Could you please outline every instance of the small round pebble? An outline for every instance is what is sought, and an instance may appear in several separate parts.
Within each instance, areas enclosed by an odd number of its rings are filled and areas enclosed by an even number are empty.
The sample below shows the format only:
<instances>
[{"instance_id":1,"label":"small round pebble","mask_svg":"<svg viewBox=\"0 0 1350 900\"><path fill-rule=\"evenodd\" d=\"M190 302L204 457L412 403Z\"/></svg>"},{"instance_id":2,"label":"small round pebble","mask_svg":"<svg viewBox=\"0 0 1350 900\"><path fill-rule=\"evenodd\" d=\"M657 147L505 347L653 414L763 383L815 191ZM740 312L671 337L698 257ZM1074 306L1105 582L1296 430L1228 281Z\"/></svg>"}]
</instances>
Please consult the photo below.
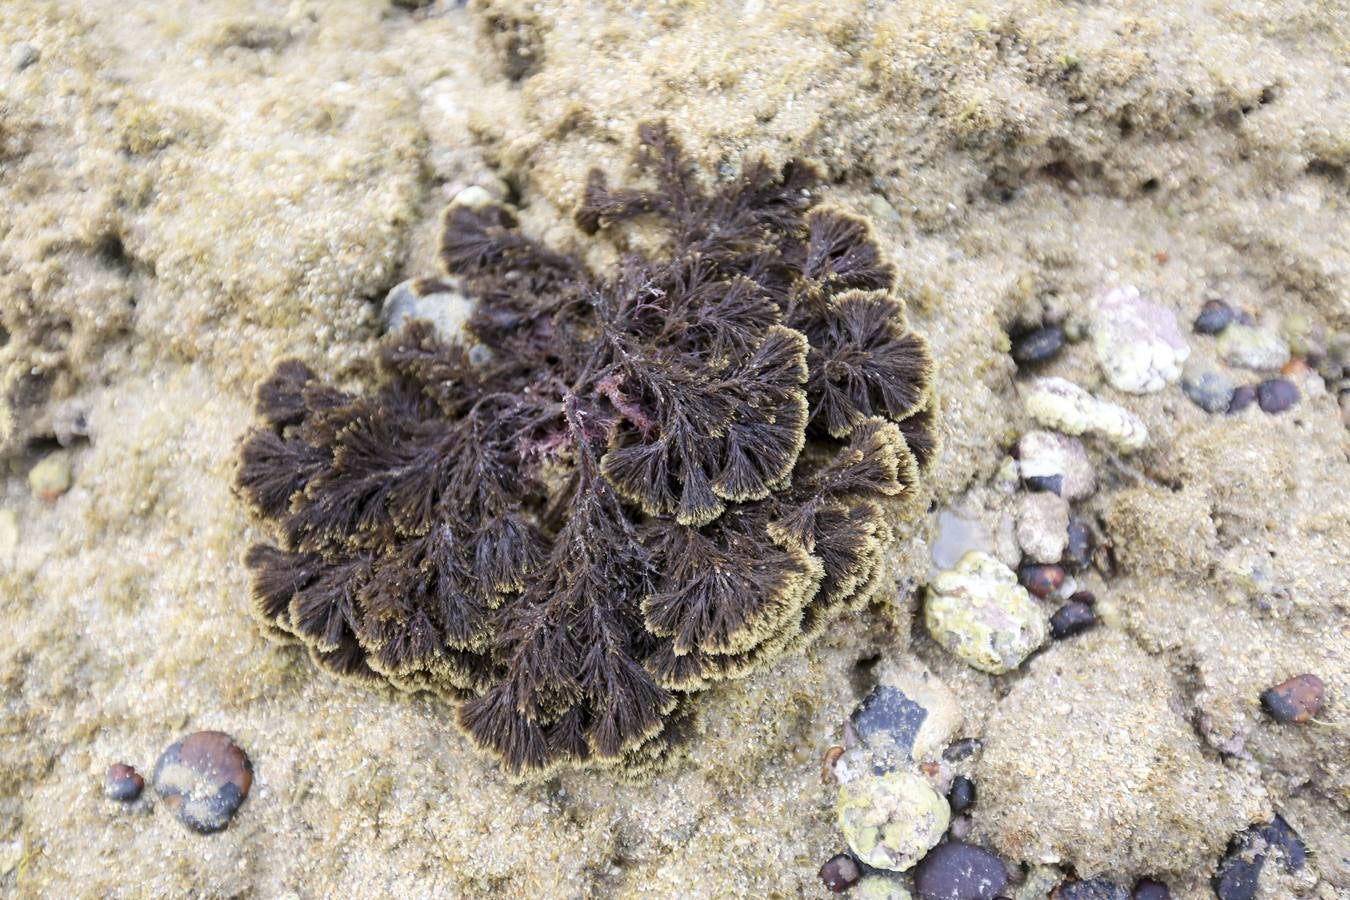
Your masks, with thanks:
<instances>
[{"instance_id":1,"label":"small round pebble","mask_svg":"<svg viewBox=\"0 0 1350 900\"><path fill-rule=\"evenodd\" d=\"M1283 378L1275 378L1260 383L1256 389L1257 400L1262 410L1272 414L1284 411L1296 404L1299 398L1299 392L1293 383Z\"/></svg>"},{"instance_id":2,"label":"small round pebble","mask_svg":"<svg viewBox=\"0 0 1350 900\"><path fill-rule=\"evenodd\" d=\"M1164 883L1151 879L1146 878L1139 881L1134 888L1131 895L1131 900L1171 900L1170 890Z\"/></svg>"},{"instance_id":3,"label":"small round pebble","mask_svg":"<svg viewBox=\"0 0 1350 900\"><path fill-rule=\"evenodd\" d=\"M1020 567L1018 575L1019 581L1031 594L1043 599L1051 595L1063 585L1066 573L1060 565L1042 565L1034 564Z\"/></svg>"},{"instance_id":4,"label":"small round pebble","mask_svg":"<svg viewBox=\"0 0 1350 900\"><path fill-rule=\"evenodd\" d=\"M1240 412L1253 404L1256 399L1256 388L1252 385L1239 385L1234 391L1227 410L1228 415Z\"/></svg>"},{"instance_id":5,"label":"small round pebble","mask_svg":"<svg viewBox=\"0 0 1350 900\"><path fill-rule=\"evenodd\" d=\"M1071 602L1076 602L1085 604L1089 606L1095 606L1096 600L1095 594L1091 591L1087 590L1081 590L1074 593L1067 599Z\"/></svg>"},{"instance_id":6,"label":"small round pebble","mask_svg":"<svg viewBox=\"0 0 1350 900\"><path fill-rule=\"evenodd\" d=\"M1065 334L1061 328L1051 325L1014 335L1011 340L1011 352L1014 359L1018 364L1032 364L1042 362L1056 355L1065 345Z\"/></svg>"},{"instance_id":7,"label":"small round pebble","mask_svg":"<svg viewBox=\"0 0 1350 900\"><path fill-rule=\"evenodd\" d=\"M1279 722L1301 724L1310 721L1322 710L1325 697L1325 686L1321 679L1314 674L1300 674L1268 689L1261 694L1261 703L1268 713Z\"/></svg>"},{"instance_id":8,"label":"small round pebble","mask_svg":"<svg viewBox=\"0 0 1350 900\"><path fill-rule=\"evenodd\" d=\"M839 893L845 892L855 885L863 875L858 862L850 855L846 853L839 853L829 860L819 869L819 875L826 888L832 892Z\"/></svg>"},{"instance_id":9,"label":"small round pebble","mask_svg":"<svg viewBox=\"0 0 1350 900\"><path fill-rule=\"evenodd\" d=\"M218 731L202 731L188 735L165 750L156 763L154 774L155 788L166 806L186 826L202 834L217 832L225 828L249 792L253 778L251 762L229 735Z\"/></svg>"},{"instance_id":10,"label":"small round pebble","mask_svg":"<svg viewBox=\"0 0 1350 900\"><path fill-rule=\"evenodd\" d=\"M1091 564L1095 547L1095 539L1091 526L1081 518L1071 517L1067 527L1067 538L1065 550L1061 563L1074 571L1084 570Z\"/></svg>"},{"instance_id":11,"label":"small round pebble","mask_svg":"<svg viewBox=\"0 0 1350 900\"><path fill-rule=\"evenodd\" d=\"M122 802L131 802L139 798L144 788L144 779L133 767L124 763L115 763L108 767L105 777L104 786L105 795L111 799Z\"/></svg>"},{"instance_id":12,"label":"small round pebble","mask_svg":"<svg viewBox=\"0 0 1350 900\"><path fill-rule=\"evenodd\" d=\"M1091 628L1097 624L1098 620L1091 606L1081 602L1068 602L1051 616L1050 625L1052 639L1061 640L1079 634Z\"/></svg>"},{"instance_id":13,"label":"small round pebble","mask_svg":"<svg viewBox=\"0 0 1350 900\"><path fill-rule=\"evenodd\" d=\"M1224 301L1215 299L1206 302L1193 324L1193 329L1196 333L1205 334L1218 334L1234 320L1234 310Z\"/></svg>"},{"instance_id":14,"label":"small round pebble","mask_svg":"<svg viewBox=\"0 0 1350 900\"><path fill-rule=\"evenodd\" d=\"M1024 483L1028 491L1035 492L1048 492L1057 495L1062 495L1064 477L1061 473L1052 475L1045 475L1031 476L1024 479Z\"/></svg>"},{"instance_id":15,"label":"small round pebble","mask_svg":"<svg viewBox=\"0 0 1350 900\"><path fill-rule=\"evenodd\" d=\"M1089 879L1073 881L1062 884L1056 894L1057 900L1130 900L1130 894L1125 888L1105 878L1098 877Z\"/></svg>"},{"instance_id":16,"label":"small round pebble","mask_svg":"<svg viewBox=\"0 0 1350 900\"><path fill-rule=\"evenodd\" d=\"M974 804L976 795L974 782L967 777L958 775L954 778L948 791L947 799L952 813L957 814L961 813Z\"/></svg>"},{"instance_id":17,"label":"small round pebble","mask_svg":"<svg viewBox=\"0 0 1350 900\"><path fill-rule=\"evenodd\" d=\"M950 841L935 848L927 854L915 869L915 888L921 900L992 900L1000 894L1007 882L1007 873L1001 858L978 846L958 841Z\"/></svg>"},{"instance_id":18,"label":"small round pebble","mask_svg":"<svg viewBox=\"0 0 1350 900\"><path fill-rule=\"evenodd\" d=\"M1209 413L1219 413L1227 410L1231 402L1236 387L1232 379L1220 372L1198 369L1183 372L1182 385L1183 391L1194 404Z\"/></svg>"}]
</instances>

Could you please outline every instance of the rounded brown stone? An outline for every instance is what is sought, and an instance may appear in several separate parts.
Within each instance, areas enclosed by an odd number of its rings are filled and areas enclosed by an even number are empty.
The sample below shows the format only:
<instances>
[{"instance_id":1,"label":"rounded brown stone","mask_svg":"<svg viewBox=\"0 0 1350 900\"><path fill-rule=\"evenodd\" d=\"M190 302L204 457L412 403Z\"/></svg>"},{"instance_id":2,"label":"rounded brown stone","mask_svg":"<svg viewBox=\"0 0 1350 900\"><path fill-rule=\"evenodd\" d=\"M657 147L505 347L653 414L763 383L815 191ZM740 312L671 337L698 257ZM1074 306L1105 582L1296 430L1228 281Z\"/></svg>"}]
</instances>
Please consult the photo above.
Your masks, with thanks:
<instances>
[{"instance_id":1,"label":"rounded brown stone","mask_svg":"<svg viewBox=\"0 0 1350 900\"><path fill-rule=\"evenodd\" d=\"M1324 706L1325 688L1320 678L1312 674L1300 674L1268 689L1261 694L1262 705L1272 717L1281 722L1302 724L1314 718Z\"/></svg>"},{"instance_id":2,"label":"rounded brown stone","mask_svg":"<svg viewBox=\"0 0 1350 900\"><path fill-rule=\"evenodd\" d=\"M188 735L165 750L156 763L154 778L155 788L166 806L185 825L200 833L212 833L225 828L249 792L253 778L251 762L228 734L216 731L203 731Z\"/></svg>"},{"instance_id":3,"label":"rounded brown stone","mask_svg":"<svg viewBox=\"0 0 1350 900\"><path fill-rule=\"evenodd\" d=\"M105 795L114 800L122 802L130 802L139 798L144 787L144 779L133 767L124 763L113 763L108 769L105 776L104 787Z\"/></svg>"}]
</instances>

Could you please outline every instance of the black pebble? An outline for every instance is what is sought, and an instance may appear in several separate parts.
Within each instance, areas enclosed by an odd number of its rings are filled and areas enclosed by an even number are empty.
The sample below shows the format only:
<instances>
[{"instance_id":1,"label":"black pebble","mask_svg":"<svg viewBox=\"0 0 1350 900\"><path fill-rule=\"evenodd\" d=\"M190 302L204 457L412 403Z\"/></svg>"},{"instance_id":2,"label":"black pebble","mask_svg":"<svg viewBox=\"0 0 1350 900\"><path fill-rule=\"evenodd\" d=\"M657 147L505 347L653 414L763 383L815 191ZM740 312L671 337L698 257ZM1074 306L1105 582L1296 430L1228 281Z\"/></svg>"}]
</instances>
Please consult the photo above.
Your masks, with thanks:
<instances>
[{"instance_id":1,"label":"black pebble","mask_svg":"<svg viewBox=\"0 0 1350 900\"><path fill-rule=\"evenodd\" d=\"M1026 488L1031 492L1050 492L1058 495L1062 494L1063 474L1029 476L1024 481Z\"/></svg>"},{"instance_id":2,"label":"black pebble","mask_svg":"<svg viewBox=\"0 0 1350 900\"><path fill-rule=\"evenodd\" d=\"M1227 413L1232 414L1242 411L1251 405L1256 399L1256 388L1251 385L1240 385L1235 390L1228 406Z\"/></svg>"},{"instance_id":3,"label":"black pebble","mask_svg":"<svg viewBox=\"0 0 1350 900\"><path fill-rule=\"evenodd\" d=\"M1145 878L1139 881L1135 886L1131 896L1132 900L1171 900L1170 890L1165 884L1152 879Z\"/></svg>"},{"instance_id":4,"label":"black pebble","mask_svg":"<svg viewBox=\"0 0 1350 900\"><path fill-rule=\"evenodd\" d=\"M906 754L912 750L917 735L928 715L927 709L911 699L899 689L888 685L877 685L865 698L853 713L850 720L859 738L870 744L877 745L881 739Z\"/></svg>"},{"instance_id":5,"label":"black pebble","mask_svg":"<svg viewBox=\"0 0 1350 900\"><path fill-rule=\"evenodd\" d=\"M1068 540L1062 562L1071 569L1078 571L1085 569L1091 564L1095 543L1095 539L1091 528L1082 518L1072 517L1069 522L1067 534Z\"/></svg>"},{"instance_id":6,"label":"black pebble","mask_svg":"<svg viewBox=\"0 0 1350 900\"><path fill-rule=\"evenodd\" d=\"M1091 628L1097 624L1098 620L1090 605L1080 602L1069 602L1056 611L1051 617L1050 622L1052 637L1057 640L1064 639L1078 634Z\"/></svg>"},{"instance_id":7,"label":"black pebble","mask_svg":"<svg viewBox=\"0 0 1350 900\"><path fill-rule=\"evenodd\" d=\"M951 762L958 762L966 759L982 748L982 742L977 738L969 737L955 741L945 749L942 755L944 760Z\"/></svg>"},{"instance_id":8,"label":"black pebble","mask_svg":"<svg viewBox=\"0 0 1350 900\"><path fill-rule=\"evenodd\" d=\"M976 795L974 782L967 777L958 775L952 780L947 796L950 809L953 814L958 814L963 812L974 804Z\"/></svg>"},{"instance_id":9,"label":"black pebble","mask_svg":"<svg viewBox=\"0 0 1350 900\"><path fill-rule=\"evenodd\" d=\"M122 802L130 802L139 798L144 787L144 778L132 767L123 763L115 763L109 767L106 773L104 787L105 795L114 800Z\"/></svg>"},{"instance_id":10,"label":"black pebble","mask_svg":"<svg viewBox=\"0 0 1350 900\"><path fill-rule=\"evenodd\" d=\"M1059 900L1130 900L1130 894L1126 889L1105 878L1098 877L1090 879L1068 882L1061 884L1055 896Z\"/></svg>"},{"instance_id":11,"label":"black pebble","mask_svg":"<svg viewBox=\"0 0 1350 900\"><path fill-rule=\"evenodd\" d=\"M1233 321L1235 314L1234 310L1222 300L1210 300L1205 303L1199 316L1194 320L1193 329L1196 333L1207 334L1218 334Z\"/></svg>"},{"instance_id":12,"label":"black pebble","mask_svg":"<svg viewBox=\"0 0 1350 900\"><path fill-rule=\"evenodd\" d=\"M819 875L823 883L831 892L841 893L849 889L860 880L862 873L858 863L850 854L842 853L833 857L824 864L819 871Z\"/></svg>"},{"instance_id":13,"label":"black pebble","mask_svg":"<svg viewBox=\"0 0 1350 900\"><path fill-rule=\"evenodd\" d=\"M1056 355L1065 345L1065 336L1063 330L1057 326L1044 326L1033 330L1014 335L1011 341L1011 352L1014 359L1018 364L1030 364L1042 362Z\"/></svg>"},{"instance_id":14,"label":"black pebble","mask_svg":"<svg viewBox=\"0 0 1350 900\"><path fill-rule=\"evenodd\" d=\"M1282 378L1274 378L1260 383L1256 388L1257 400L1262 410L1272 414L1284 411L1296 404L1300 396L1297 387L1291 382Z\"/></svg>"},{"instance_id":15,"label":"black pebble","mask_svg":"<svg viewBox=\"0 0 1350 900\"><path fill-rule=\"evenodd\" d=\"M1083 603L1089 606L1095 606L1096 600L1095 594L1091 591L1087 590L1082 590L1074 593L1068 598L1069 602Z\"/></svg>"},{"instance_id":16,"label":"black pebble","mask_svg":"<svg viewBox=\"0 0 1350 900\"><path fill-rule=\"evenodd\" d=\"M1007 883L1007 873L1001 858L977 846L959 841L950 841L933 848L916 866L914 878L915 889L921 900L992 900L997 897Z\"/></svg>"},{"instance_id":17,"label":"black pebble","mask_svg":"<svg viewBox=\"0 0 1350 900\"><path fill-rule=\"evenodd\" d=\"M1225 856L1221 861L1212 883L1216 896L1221 900L1253 900L1257 895L1259 877L1269 852L1275 851L1280 854L1285 870L1293 872L1302 868L1306 860L1306 850L1301 840L1284 819L1277 814L1272 822L1250 828L1234 837Z\"/></svg>"},{"instance_id":18,"label":"black pebble","mask_svg":"<svg viewBox=\"0 0 1350 900\"><path fill-rule=\"evenodd\" d=\"M1063 584L1065 577L1065 570L1058 565L1030 564L1021 567L1019 571L1019 581L1029 592L1038 597L1044 598L1054 593Z\"/></svg>"}]
</instances>

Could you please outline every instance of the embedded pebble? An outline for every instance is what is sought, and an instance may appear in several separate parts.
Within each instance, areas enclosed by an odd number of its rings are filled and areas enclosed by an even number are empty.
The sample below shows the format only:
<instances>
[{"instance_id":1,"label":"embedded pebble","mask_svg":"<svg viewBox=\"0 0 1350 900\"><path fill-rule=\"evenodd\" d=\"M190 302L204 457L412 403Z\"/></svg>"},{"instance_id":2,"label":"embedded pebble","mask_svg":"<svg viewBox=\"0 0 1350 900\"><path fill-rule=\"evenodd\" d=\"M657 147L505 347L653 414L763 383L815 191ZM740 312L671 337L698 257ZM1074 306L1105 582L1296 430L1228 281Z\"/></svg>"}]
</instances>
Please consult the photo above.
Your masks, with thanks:
<instances>
[{"instance_id":1,"label":"embedded pebble","mask_svg":"<svg viewBox=\"0 0 1350 900\"><path fill-rule=\"evenodd\" d=\"M960 841L950 841L935 848L924 858L915 871L915 888L921 900L992 900L1000 894L1007 882L1007 872L1001 858L978 846Z\"/></svg>"},{"instance_id":2,"label":"embedded pebble","mask_svg":"<svg viewBox=\"0 0 1350 900\"><path fill-rule=\"evenodd\" d=\"M1032 564L1020 567L1018 571L1018 581L1027 591L1036 596L1043 599L1052 595L1063 586L1066 574L1063 568L1057 565Z\"/></svg>"},{"instance_id":3,"label":"embedded pebble","mask_svg":"<svg viewBox=\"0 0 1350 900\"><path fill-rule=\"evenodd\" d=\"M1096 488L1094 470L1082 442L1076 438L1048 431L1035 430L1027 433L1020 438L1017 445L1020 472L1029 486L1032 480L1060 478L1058 494L1071 502L1089 496Z\"/></svg>"},{"instance_id":4,"label":"embedded pebble","mask_svg":"<svg viewBox=\"0 0 1350 900\"><path fill-rule=\"evenodd\" d=\"M1262 382L1256 388L1257 401L1263 411L1273 414L1284 411L1296 404L1299 398L1299 392L1293 383L1283 378L1277 378Z\"/></svg>"},{"instance_id":5,"label":"embedded pebble","mask_svg":"<svg viewBox=\"0 0 1350 900\"><path fill-rule=\"evenodd\" d=\"M188 735L165 750L156 763L153 780L157 791L166 806L183 824L200 833L211 833L224 829L249 793L253 778L251 761L226 733L215 731L202 731Z\"/></svg>"},{"instance_id":6,"label":"embedded pebble","mask_svg":"<svg viewBox=\"0 0 1350 900\"><path fill-rule=\"evenodd\" d=\"M1117 390L1138 394L1154 393L1181 378L1181 366L1189 356L1190 351L1173 312L1165 307L1146 299L1132 285L1110 289L1098 300L1093 323L1093 345L1108 382Z\"/></svg>"},{"instance_id":7,"label":"embedded pebble","mask_svg":"<svg viewBox=\"0 0 1350 900\"><path fill-rule=\"evenodd\" d=\"M1151 879L1143 879L1135 885L1131 895L1131 900L1171 900L1170 890L1164 883Z\"/></svg>"},{"instance_id":8,"label":"embedded pebble","mask_svg":"<svg viewBox=\"0 0 1350 900\"><path fill-rule=\"evenodd\" d=\"M1099 433L1123 454L1140 450L1148 441L1148 431L1142 420L1119 405L1099 399L1077 385L1063 378L1053 377L1036 379L1025 394L1024 402L1028 413L1042 426L1075 436L1090 432Z\"/></svg>"},{"instance_id":9,"label":"embedded pebble","mask_svg":"<svg viewBox=\"0 0 1350 900\"><path fill-rule=\"evenodd\" d=\"M1215 299L1207 301L1203 306L1201 312L1193 322L1193 331L1202 334L1216 334L1224 330L1233 320L1235 316L1234 310L1224 301Z\"/></svg>"},{"instance_id":10,"label":"embedded pebble","mask_svg":"<svg viewBox=\"0 0 1350 900\"><path fill-rule=\"evenodd\" d=\"M850 855L846 853L836 854L819 869L819 876L827 889L835 893L841 893L847 891L860 880L862 873L857 861Z\"/></svg>"},{"instance_id":11,"label":"embedded pebble","mask_svg":"<svg viewBox=\"0 0 1350 900\"><path fill-rule=\"evenodd\" d=\"M1131 900L1129 890L1105 878L1098 877L1089 879L1068 882L1061 884L1056 896L1058 900Z\"/></svg>"},{"instance_id":12,"label":"embedded pebble","mask_svg":"<svg viewBox=\"0 0 1350 900\"><path fill-rule=\"evenodd\" d=\"M940 570L952 568L964 554L972 550L992 552L995 547L995 539L991 527L982 519L950 509L944 509L939 513L937 534L930 548L930 556L934 565Z\"/></svg>"},{"instance_id":13,"label":"embedded pebble","mask_svg":"<svg viewBox=\"0 0 1350 900\"><path fill-rule=\"evenodd\" d=\"M1261 327L1234 322L1227 327L1217 339L1217 350L1222 360L1230 365L1260 371L1277 371L1289 361L1291 354L1286 340L1274 331Z\"/></svg>"},{"instance_id":14,"label":"embedded pebble","mask_svg":"<svg viewBox=\"0 0 1350 900\"><path fill-rule=\"evenodd\" d=\"M975 803L975 783L965 776L957 775L953 779L947 795L949 807L954 815L963 812Z\"/></svg>"},{"instance_id":15,"label":"embedded pebble","mask_svg":"<svg viewBox=\"0 0 1350 900\"><path fill-rule=\"evenodd\" d=\"M1219 900L1253 900L1257 897L1261 872L1269 854L1276 853L1286 872L1294 872L1302 869L1306 860L1306 849L1298 836L1281 816L1276 815L1272 822L1251 827L1235 836L1219 865L1211 885Z\"/></svg>"},{"instance_id":16,"label":"embedded pebble","mask_svg":"<svg viewBox=\"0 0 1350 900\"><path fill-rule=\"evenodd\" d=\"M961 739L952 743L942 754L943 759L949 762L959 762L967 759L982 748L982 742L977 738L970 737Z\"/></svg>"},{"instance_id":17,"label":"embedded pebble","mask_svg":"<svg viewBox=\"0 0 1350 900\"><path fill-rule=\"evenodd\" d=\"M1271 716L1280 722L1300 724L1305 723L1316 717L1323 707L1325 698L1325 685L1318 676L1311 674L1300 674L1268 689L1260 695L1262 705Z\"/></svg>"},{"instance_id":18,"label":"embedded pebble","mask_svg":"<svg viewBox=\"0 0 1350 900\"><path fill-rule=\"evenodd\" d=\"M971 550L951 569L941 573L929 584L925 606L925 625L935 641L975 668L991 674L1001 674L1017 667L1034 650L1044 643L1047 633L1046 616L1017 581L1017 577L1010 568L986 553Z\"/></svg>"},{"instance_id":19,"label":"embedded pebble","mask_svg":"<svg viewBox=\"0 0 1350 900\"><path fill-rule=\"evenodd\" d=\"M1091 628L1097 624L1098 620L1091 606L1081 602L1069 602L1056 611L1051 617L1050 621L1051 635L1055 640L1061 640L1081 633Z\"/></svg>"},{"instance_id":20,"label":"embedded pebble","mask_svg":"<svg viewBox=\"0 0 1350 900\"><path fill-rule=\"evenodd\" d=\"M1065 345L1065 334L1059 326L1049 325L1018 334L1011 339L1011 353L1015 361L1020 364L1030 364L1042 362L1056 355Z\"/></svg>"},{"instance_id":21,"label":"embedded pebble","mask_svg":"<svg viewBox=\"0 0 1350 900\"><path fill-rule=\"evenodd\" d=\"M67 492L72 482L70 456L62 451L55 451L36 464L28 473L28 480L31 493L39 499L50 502L54 501Z\"/></svg>"},{"instance_id":22,"label":"embedded pebble","mask_svg":"<svg viewBox=\"0 0 1350 900\"><path fill-rule=\"evenodd\" d=\"M398 284L386 295L381 308L381 319L387 333L397 332L410 319L420 319L430 322L440 339L450 343L464 341L464 327L474 310L475 302L463 293L457 280L415 278Z\"/></svg>"},{"instance_id":23,"label":"embedded pebble","mask_svg":"<svg viewBox=\"0 0 1350 900\"><path fill-rule=\"evenodd\" d=\"M104 794L111 799L122 802L130 802L139 798L144 788L144 779L132 766L122 763L113 763L107 770L104 781Z\"/></svg>"},{"instance_id":24,"label":"embedded pebble","mask_svg":"<svg viewBox=\"0 0 1350 900\"><path fill-rule=\"evenodd\" d=\"M1252 385L1240 385L1235 390L1227 410L1227 414L1234 414L1240 412L1253 404L1256 399L1256 388Z\"/></svg>"},{"instance_id":25,"label":"embedded pebble","mask_svg":"<svg viewBox=\"0 0 1350 900\"><path fill-rule=\"evenodd\" d=\"M1055 493L1043 492L1024 494L1020 497L1016 532L1018 543L1025 555L1039 563L1056 563L1061 559L1068 541L1069 503Z\"/></svg>"},{"instance_id":26,"label":"embedded pebble","mask_svg":"<svg viewBox=\"0 0 1350 900\"><path fill-rule=\"evenodd\" d=\"M1182 385L1183 391L1192 402L1209 413L1217 413L1226 411L1231 403L1236 386L1233 380L1221 372L1201 366L1188 365L1183 372Z\"/></svg>"},{"instance_id":27,"label":"embedded pebble","mask_svg":"<svg viewBox=\"0 0 1350 900\"><path fill-rule=\"evenodd\" d=\"M905 772L864 776L840 786L836 808L839 827L849 847L861 862L872 867L896 871L908 870L937 844L950 821L950 811L946 800L934 790L925 778Z\"/></svg>"},{"instance_id":28,"label":"embedded pebble","mask_svg":"<svg viewBox=\"0 0 1350 900\"><path fill-rule=\"evenodd\" d=\"M1071 517L1066 529L1066 544L1061 563L1073 571L1082 571L1091 564L1095 547L1095 539L1091 526L1081 518Z\"/></svg>"},{"instance_id":29,"label":"embedded pebble","mask_svg":"<svg viewBox=\"0 0 1350 900\"><path fill-rule=\"evenodd\" d=\"M870 874L862 879L856 886L852 895L857 900L912 900L912 896L903 884L896 878L878 874Z\"/></svg>"},{"instance_id":30,"label":"embedded pebble","mask_svg":"<svg viewBox=\"0 0 1350 900\"><path fill-rule=\"evenodd\" d=\"M926 758L935 757L962 725L964 717L956 697L938 677L921 666L889 667L882 673L878 683L851 714L850 722L860 744L849 749L834 767L836 775L842 782L864 772L876 774L910 766Z\"/></svg>"}]
</instances>

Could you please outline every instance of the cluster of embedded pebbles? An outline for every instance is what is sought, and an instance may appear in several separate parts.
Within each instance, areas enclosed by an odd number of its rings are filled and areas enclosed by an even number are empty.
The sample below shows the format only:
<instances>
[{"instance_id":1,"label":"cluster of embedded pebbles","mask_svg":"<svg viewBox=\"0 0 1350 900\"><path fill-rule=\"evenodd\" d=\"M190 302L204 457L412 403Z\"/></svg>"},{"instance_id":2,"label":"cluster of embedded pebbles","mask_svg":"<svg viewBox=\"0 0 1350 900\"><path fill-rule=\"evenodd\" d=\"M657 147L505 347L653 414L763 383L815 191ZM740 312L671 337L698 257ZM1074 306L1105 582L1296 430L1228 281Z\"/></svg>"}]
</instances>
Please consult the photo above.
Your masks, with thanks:
<instances>
[{"instance_id":1,"label":"cluster of embedded pebbles","mask_svg":"<svg viewBox=\"0 0 1350 900\"><path fill-rule=\"evenodd\" d=\"M200 731L188 735L168 747L158 758L153 771L153 784L162 804L186 827L200 834L216 833L227 827L249 792L253 781L252 765L246 754L229 735L218 731ZM140 811L149 811L149 806L141 800L146 780L133 766L120 762L109 765L105 775L104 795L111 800Z\"/></svg>"},{"instance_id":2,"label":"cluster of embedded pebbles","mask_svg":"<svg viewBox=\"0 0 1350 900\"><path fill-rule=\"evenodd\" d=\"M887 659L878 666L876 682L842 727L842 740L825 754L824 776L837 785L836 816L845 847L820 868L826 889L868 898L959 900L1054 897L1058 900L1162 900L1173 896L1164 878L1150 871L1145 842L1175 865L1192 865L1220 900L1253 900L1266 865L1306 884L1304 844L1287 821L1244 790L1230 772L1202 756L1185 721L1168 707L1172 685L1162 666L1112 625L1116 614L1096 596L1115 574L1115 558L1084 507L1101 487L1092 447L1118 461L1150 444L1142 417L1103 393L1145 395L1177 386L1208 412L1240 412L1242 390L1207 361L1198 364L1175 313L1129 286L1104 291L1093 308L1089 339L1105 387L1094 391L1042 371L1071 341L1063 326L1040 324L1013 334L1010 343L1032 428L1022 433L983 496L999 496L1004 512L996 524L958 503L938 513L931 576L921 592L923 626L936 645L976 671L1009 681L1009 712L1056 708L1056 696L1069 689L1093 711L1074 710L1038 738L1002 732L1024 716L994 717L981 735L961 734L965 718L953 692L928 668ZM1345 391L1345 339L1327 337L1298 318L1259 326L1221 302L1209 301L1193 325L1194 334L1219 336L1218 345L1195 356L1218 355L1225 365L1278 374L1248 388L1257 405L1270 414L1288 409L1305 392ZM1139 800L1133 821L1121 823L1122 811L1065 809L1063 821L1019 821L1006 809L1096 778L1108 789ZM1320 677L1299 672L1261 694L1261 706L1278 728L1312 722L1327 701ZM1045 862L1076 859L1088 869L1097 860L1119 859L1118 835L1122 827L1151 835L1130 858L1130 883ZM999 828L978 829L976 763L983 777L1023 786L1021 795L1001 797ZM1035 660L1049 642L1082 641L1042 666ZM1037 771L1024 770L1028 742L1043 750ZM1110 733L1126 736L1127 746L1102 743ZM1208 396L1225 384L1223 402Z\"/></svg>"}]
</instances>

